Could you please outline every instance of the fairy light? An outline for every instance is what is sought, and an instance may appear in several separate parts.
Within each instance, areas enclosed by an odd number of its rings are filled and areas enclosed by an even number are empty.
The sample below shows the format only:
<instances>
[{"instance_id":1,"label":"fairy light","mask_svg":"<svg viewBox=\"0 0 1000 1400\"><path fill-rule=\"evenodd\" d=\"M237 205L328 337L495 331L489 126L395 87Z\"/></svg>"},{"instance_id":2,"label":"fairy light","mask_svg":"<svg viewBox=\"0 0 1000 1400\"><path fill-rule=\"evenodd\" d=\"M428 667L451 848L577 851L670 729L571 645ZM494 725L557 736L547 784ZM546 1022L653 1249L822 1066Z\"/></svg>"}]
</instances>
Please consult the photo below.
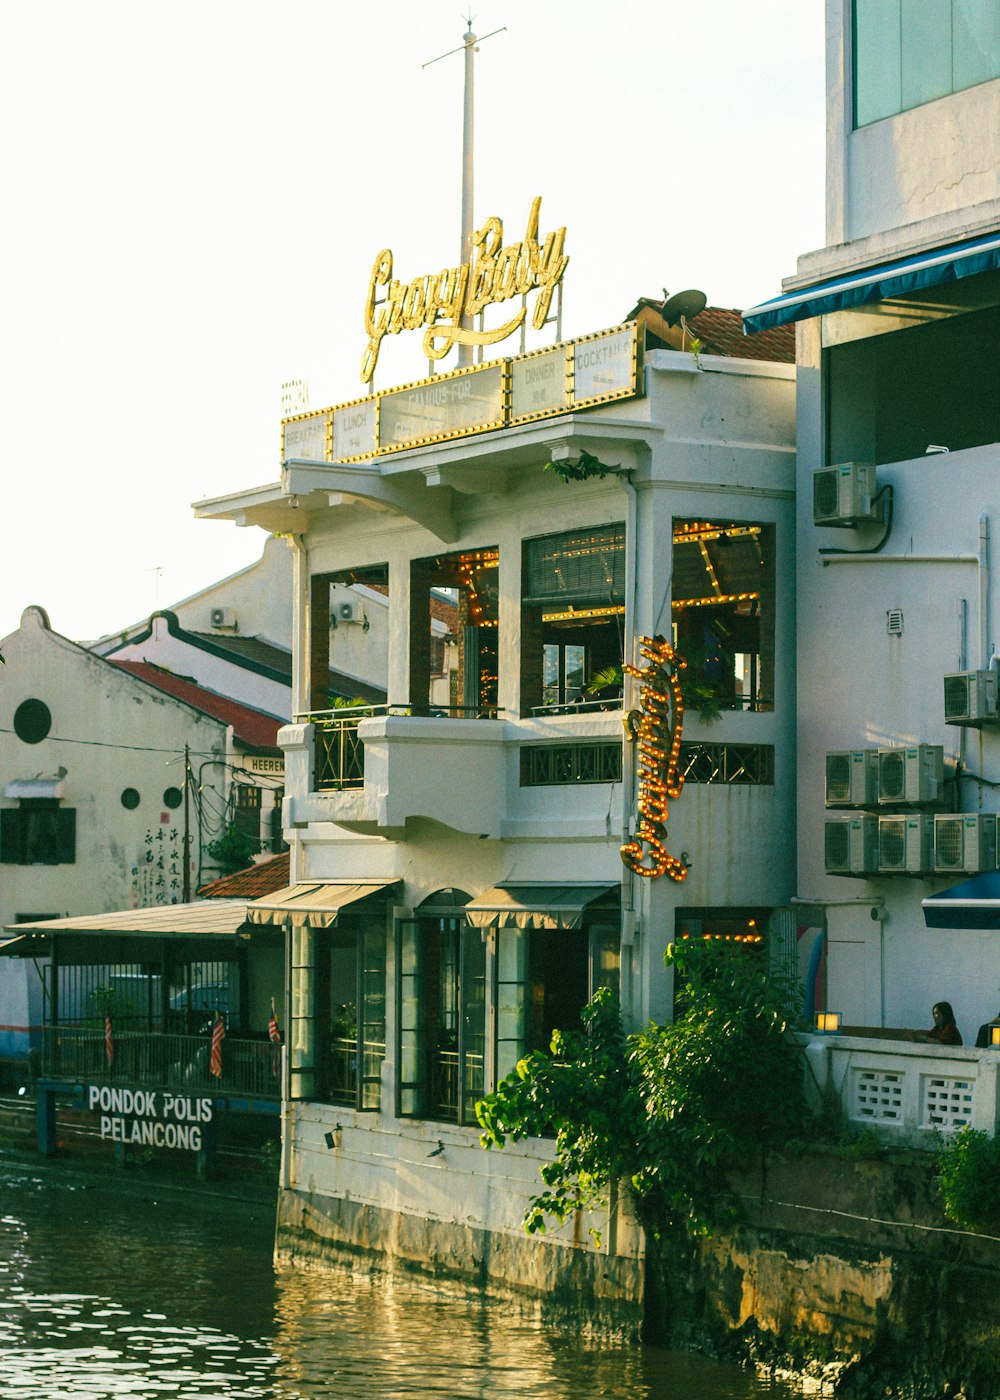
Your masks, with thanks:
<instances>
[{"instance_id":1,"label":"fairy light","mask_svg":"<svg viewBox=\"0 0 1000 1400\"><path fill-rule=\"evenodd\" d=\"M668 852L665 843L669 801L679 796L684 780L679 764L683 709L679 673L687 664L663 637L640 637L640 657L648 663L641 667L626 663L622 670L640 681L639 700L640 718L635 731L637 743L636 771L639 781L637 809L640 818L634 838L620 847L620 855L626 867L644 878L657 878L665 874L679 882L687 877L687 869L683 862Z\"/></svg>"}]
</instances>

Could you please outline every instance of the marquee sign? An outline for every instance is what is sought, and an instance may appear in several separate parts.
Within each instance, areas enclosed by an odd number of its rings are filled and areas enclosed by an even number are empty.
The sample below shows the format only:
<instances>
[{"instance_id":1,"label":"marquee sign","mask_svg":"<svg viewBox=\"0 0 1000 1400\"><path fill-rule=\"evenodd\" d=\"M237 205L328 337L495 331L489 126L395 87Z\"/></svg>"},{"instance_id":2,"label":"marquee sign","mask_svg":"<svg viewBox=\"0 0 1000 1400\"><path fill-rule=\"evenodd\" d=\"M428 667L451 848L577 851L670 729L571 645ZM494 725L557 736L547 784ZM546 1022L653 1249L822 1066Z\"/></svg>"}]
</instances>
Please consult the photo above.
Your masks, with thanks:
<instances>
[{"instance_id":1,"label":"marquee sign","mask_svg":"<svg viewBox=\"0 0 1000 1400\"><path fill-rule=\"evenodd\" d=\"M468 367L387 390L337 406L283 420L281 459L355 463L408 448L538 420L638 395L642 392L642 362L636 323L631 323L511 358Z\"/></svg>"},{"instance_id":2,"label":"marquee sign","mask_svg":"<svg viewBox=\"0 0 1000 1400\"><path fill-rule=\"evenodd\" d=\"M626 664L623 670L640 681L640 710L629 714L629 720L634 721L638 752L636 763L639 786L637 806L640 819L633 839L620 847L622 862L637 875L653 879L666 874L679 883L687 877L687 868L683 861L668 852L665 845L669 799L679 797L685 778L678 765L682 728L683 703L678 673L686 664L662 637L640 637L640 655L648 664L642 667Z\"/></svg>"},{"instance_id":3,"label":"marquee sign","mask_svg":"<svg viewBox=\"0 0 1000 1400\"><path fill-rule=\"evenodd\" d=\"M539 240L540 195L533 200L522 240L503 246L503 221L494 215L472 234L471 261L438 273L419 276L407 284L393 278L393 253L385 248L377 255L371 272L363 321L369 338L362 359L361 380L368 384L374 375L383 336L424 327L423 350L429 361L443 358L455 345L482 346L497 344L512 334L526 321L528 294L537 289L530 321L539 330L547 319L553 295L570 260L564 253L565 226ZM518 296L525 299L520 309L498 328L474 330L470 322L488 306L500 304ZM381 288L387 289L383 300L378 299Z\"/></svg>"}]
</instances>

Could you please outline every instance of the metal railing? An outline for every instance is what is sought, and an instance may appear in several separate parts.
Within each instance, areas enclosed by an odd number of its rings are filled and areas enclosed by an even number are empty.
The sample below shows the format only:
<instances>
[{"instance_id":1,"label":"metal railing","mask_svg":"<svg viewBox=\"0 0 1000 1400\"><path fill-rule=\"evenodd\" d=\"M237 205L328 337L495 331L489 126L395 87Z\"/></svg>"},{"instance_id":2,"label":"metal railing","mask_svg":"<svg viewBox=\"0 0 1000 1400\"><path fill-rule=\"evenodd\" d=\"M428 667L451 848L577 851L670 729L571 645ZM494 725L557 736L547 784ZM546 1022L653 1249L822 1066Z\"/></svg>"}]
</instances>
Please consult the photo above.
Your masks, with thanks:
<instances>
[{"instance_id":1,"label":"metal railing","mask_svg":"<svg viewBox=\"0 0 1000 1400\"><path fill-rule=\"evenodd\" d=\"M359 1102L358 1079L358 1050L356 1040L352 1037L346 1038L336 1037L329 1040L328 1075L325 1094L329 1102L348 1106L377 1107L381 1066L385 1056L385 1043L369 1041L362 1042L362 1094Z\"/></svg>"},{"instance_id":2,"label":"metal railing","mask_svg":"<svg viewBox=\"0 0 1000 1400\"><path fill-rule=\"evenodd\" d=\"M495 706L474 705L456 706L422 703L405 705L376 705L320 711L296 716L297 722L307 722L315 725L313 791L338 791L362 788L364 784L364 746L357 730L362 719L385 716L403 716L426 718L496 719L503 712Z\"/></svg>"},{"instance_id":3,"label":"metal railing","mask_svg":"<svg viewBox=\"0 0 1000 1400\"><path fill-rule=\"evenodd\" d=\"M620 742L595 741L570 744L523 745L520 751L520 783L521 787L609 783L620 783L622 775L622 747Z\"/></svg>"},{"instance_id":4,"label":"metal railing","mask_svg":"<svg viewBox=\"0 0 1000 1400\"><path fill-rule=\"evenodd\" d=\"M271 1099L280 1099L280 1047L266 1039L243 1040L227 1033L221 1047L221 1078L210 1074L211 1037L163 1033L115 1031L112 1040L112 1059L109 1065L104 1028L43 1027L42 1073L45 1078L180 1090L188 1092L226 1094Z\"/></svg>"},{"instance_id":5,"label":"metal railing","mask_svg":"<svg viewBox=\"0 0 1000 1400\"><path fill-rule=\"evenodd\" d=\"M738 785L774 785L774 747L770 745L694 742L682 742L679 755L679 768L687 783Z\"/></svg>"}]
</instances>

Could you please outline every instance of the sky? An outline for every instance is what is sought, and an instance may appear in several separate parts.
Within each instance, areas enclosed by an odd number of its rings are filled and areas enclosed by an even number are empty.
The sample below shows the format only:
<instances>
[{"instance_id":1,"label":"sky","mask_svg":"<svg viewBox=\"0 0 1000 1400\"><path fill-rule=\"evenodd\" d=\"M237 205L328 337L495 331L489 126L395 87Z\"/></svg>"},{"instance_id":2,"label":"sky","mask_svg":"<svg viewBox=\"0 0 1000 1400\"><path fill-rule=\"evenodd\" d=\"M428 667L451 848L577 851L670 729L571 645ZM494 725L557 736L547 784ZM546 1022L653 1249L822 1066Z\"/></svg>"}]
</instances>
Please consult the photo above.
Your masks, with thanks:
<instances>
[{"instance_id":1,"label":"sky","mask_svg":"<svg viewBox=\"0 0 1000 1400\"><path fill-rule=\"evenodd\" d=\"M403 280L459 262L463 77L462 53L422 66L462 44L469 8L449 0L387 0L363 5L317 0L8 0L0 6L0 190L0 438L3 526L0 553L0 639L17 628L24 607L43 605L55 630L80 641L115 631L248 565L263 551L263 532L194 518L192 502L278 480L282 383L304 378L313 409L362 396L363 307L375 254L388 247ZM540 230L566 226L563 338L618 325L640 297L700 287L712 305L746 307L773 295L800 255L823 244L824 106L822 0L479 0L470 10L481 45L475 72L475 223L500 215L507 242L521 238L532 197L542 195ZM425 376L418 334L387 340L380 357L378 388Z\"/></svg>"}]
</instances>

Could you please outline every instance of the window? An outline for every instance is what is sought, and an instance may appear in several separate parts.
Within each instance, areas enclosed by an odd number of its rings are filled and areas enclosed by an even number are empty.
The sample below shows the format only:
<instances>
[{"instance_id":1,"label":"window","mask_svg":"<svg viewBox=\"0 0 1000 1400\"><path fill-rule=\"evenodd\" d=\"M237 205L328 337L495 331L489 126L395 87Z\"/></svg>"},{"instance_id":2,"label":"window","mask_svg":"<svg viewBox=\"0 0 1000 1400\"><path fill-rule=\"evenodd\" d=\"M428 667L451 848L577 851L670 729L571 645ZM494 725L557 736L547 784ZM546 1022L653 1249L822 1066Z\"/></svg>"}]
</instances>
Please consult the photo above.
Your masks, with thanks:
<instances>
[{"instance_id":1,"label":"window","mask_svg":"<svg viewBox=\"0 0 1000 1400\"><path fill-rule=\"evenodd\" d=\"M59 807L58 798L21 799L19 807L0 810L0 863L20 865L75 864L76 810Z\"/></svg>"},{"instance_id":2,"label":"window","mask_svg":"<svg viewBox=\"0 0 1000 1400\"><path fill-rule=\"evenodd\" d=\"M51 728L51 714L46 704L38 699L28 699L18 705L13 718L13 725L15 733L24 743L33 744L39 743L47 737Z\"/></svg>"},{"instance_id":3,"label":"window","mask_svg":"<svg viewBox=\"0 0 1000 1400\"><path fill-rule=\"evenodd\" d=\"M770 524L727 520L673 521L672 621L674 645L687 664L679 676L686 706L711 718L728 709L771 710L774 702L775 594L774 527Z\"/></svg>"},{"instance_id":4,"label":"window","mask_svg":"<svg viewBox=\"0 0 1000 1400\"><path fill-rule=\"evenodd\" d=\"M857 128L1000 76L1000 12L994 0L854 0L854 121Z\"/></svg>"},{"instance_id":5,"label":"window","mask_svg":"<svg viewBox=\"0 0 1000 1400\"><path fill-rule=\"evenodd\" d=\"M459 912L436 916L430 913L398 925L399 1004L399 1115L475 1125L475 1105L485 1092L484 1066L486 1037L486 950L481 930L470 927Z\"/></svg>"},{"instance_id":6,"label":"window","mask_svg":"<svg viewBox=\"0 0 1000 1400\"><path fill-rule=\"evenodd\" d=\"M533 1050L548 1050L554 1030L580 1030L580 1012L601 986L618 993L620 962L620 932L618 923L596 923L580 929L568 930L507 926L496 929L496 1038L495 1055L497 1083L513 1071L522 1056Z\"/></svg>"},{"instance_id":7,"label":"window","mask_svg":"<svg viewBox=\"0 0 1000 1400\"><path fill-rule=\"evenodd\" d=\"M361 925L344 916L332 929L316 934L320 944L316 992L316 1018L320 1033L317 1097L326 1102L342 1104L361 1110L378 1110L380 1102L381 1069L385 1054L386 1028L386 937L384 921Z\"/></svg>"},{"instance_id":8,"label":"window","mask_svg":"<svg viewBox=\"0 0 1000 1400\"><path fill-rule=\"evenodd\" d=\"M254 844L255 849L261 848L261 827L262 789L254 784L235 784L235 800L233 824L239 832Z\"/></svg>"},{"instance_id":9,"label":"window","mask_svg":"<svg viewBox=\"0 0 1000 1400\"><path fill-rule=\"evenodd\" d=\"M523 549L522 590L522 708L526 713L551 711L591 702L606 707L620 698L624 616L625 556L625 526L618 522L526 540ZM605 677L605 685L592 696L588 687L598 678Z\"/></svg>"}]
</instances>

